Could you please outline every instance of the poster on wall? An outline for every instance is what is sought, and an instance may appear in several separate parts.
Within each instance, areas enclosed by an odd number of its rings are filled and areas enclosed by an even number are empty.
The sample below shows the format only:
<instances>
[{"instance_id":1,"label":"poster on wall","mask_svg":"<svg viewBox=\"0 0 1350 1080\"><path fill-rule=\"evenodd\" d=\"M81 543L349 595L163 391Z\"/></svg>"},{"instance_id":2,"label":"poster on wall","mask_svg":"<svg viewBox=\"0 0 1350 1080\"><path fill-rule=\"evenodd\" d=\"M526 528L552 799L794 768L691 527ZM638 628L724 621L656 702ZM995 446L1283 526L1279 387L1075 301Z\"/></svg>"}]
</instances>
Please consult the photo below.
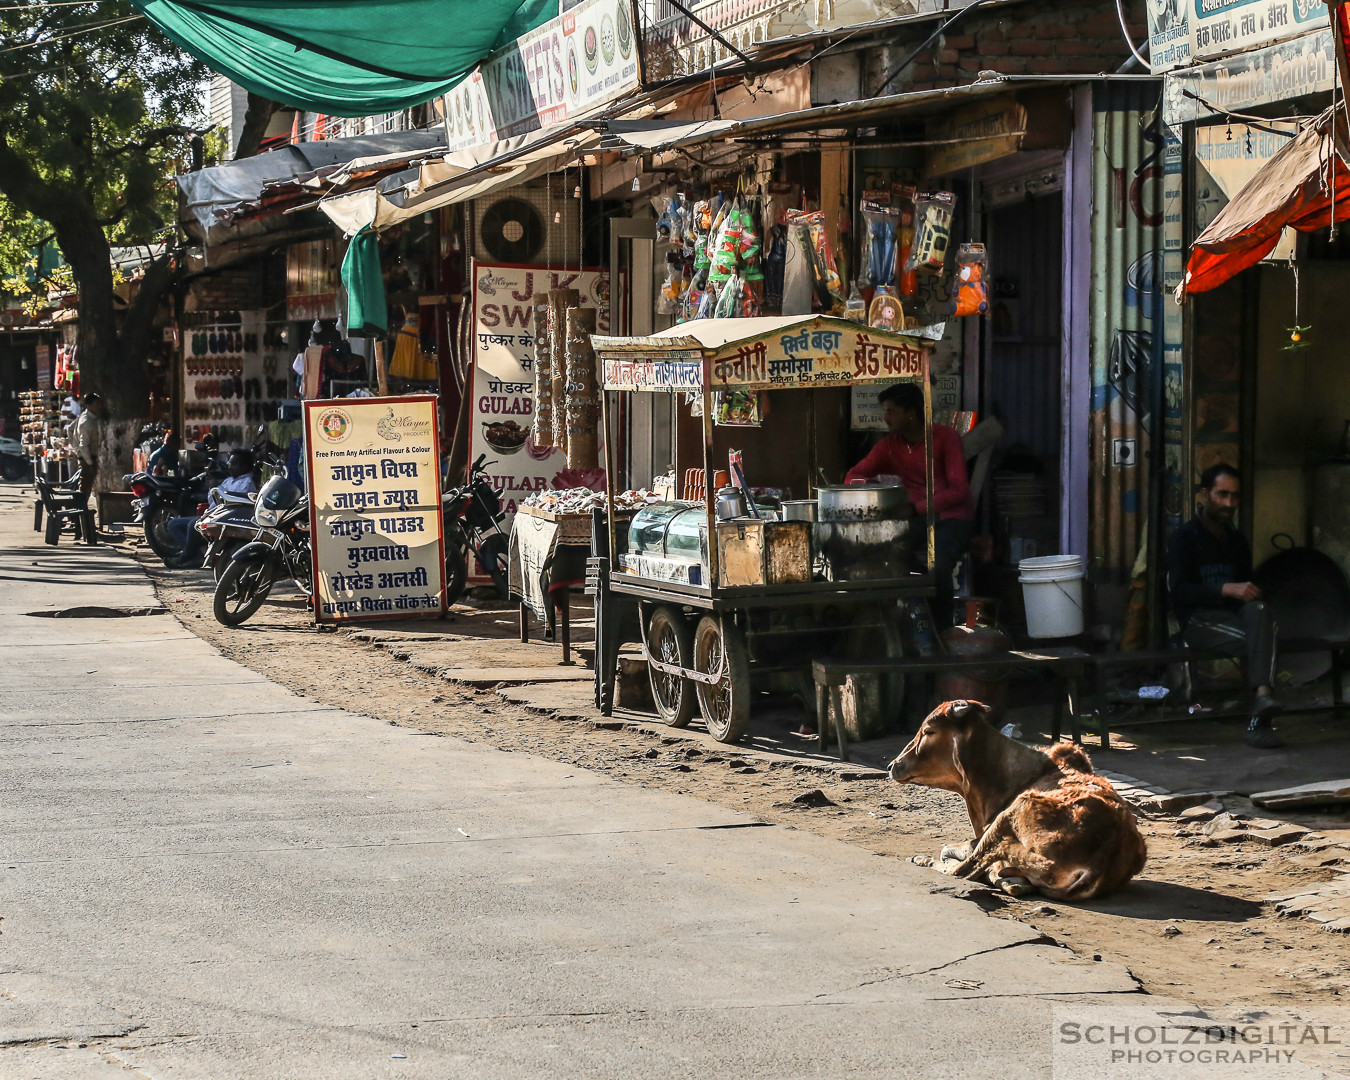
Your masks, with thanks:
<instances>
[{"instance_id":1,"label":"poster on wall","mask_svg":"<svg viewBox=\"0 0 1350 1080\"><path fill-rule=\"evenodd\" d=\"M473 263L473 340L471 462L483 454L490 463L486 471L502 502L509 523L520 501L537 491L580 485L564 474L567 458L558 448L535 446L532 433L535 376L532 296L562 287L579 291L582 305L597 309L598 333L608 333L610 316L608 272L601 270L554 270L541 267Z\"/></svg>"},{"instance_id":2,"label":"poster on wall","mask_svg":"<svg viewBox=\"0 0 1350 1080\"><path fill-rule=\"evenodd\" d=\"M401 397L321 400L304 402L308 483L314 558L314 611L319 623L394 618L443 613L446 609L436 399L435 395Z\"/></svg>"}]
</instances>

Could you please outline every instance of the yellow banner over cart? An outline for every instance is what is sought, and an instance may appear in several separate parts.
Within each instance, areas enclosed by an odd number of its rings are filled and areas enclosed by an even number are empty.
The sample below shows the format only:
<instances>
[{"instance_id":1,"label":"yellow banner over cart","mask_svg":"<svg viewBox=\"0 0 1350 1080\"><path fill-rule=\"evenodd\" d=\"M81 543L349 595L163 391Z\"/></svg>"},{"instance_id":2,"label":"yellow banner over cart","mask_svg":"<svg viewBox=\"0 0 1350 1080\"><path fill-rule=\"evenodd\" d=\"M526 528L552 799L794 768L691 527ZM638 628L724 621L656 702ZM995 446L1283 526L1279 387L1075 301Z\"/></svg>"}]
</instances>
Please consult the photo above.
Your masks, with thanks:
<instances>
[{"instance_id":1,"label":"yellow banner over cart","mask_svg":"<svg viewBox=\"0 0 1350 1080\"><path fill-rule=\"evenodd\" d=\"M445 611L444 570L436 396L305 401L305 426L313 543L316 621L323 622L402 617Z\"/></svg>"},{"instance_id":2,"label":"yellow banner over cart","mask_svg":"<svg viewBox=\"0 0 1350 1080\"><path fill-rule=\"evenodd\" d=\"M792 388L834 385L849 385L881 379L918 379L924 375L926 346L886 335L875 339L864 326L857 329L792 329L737 344L714 354L709 362L708 389L745 388Z\"/></svg>"}]
</instances>

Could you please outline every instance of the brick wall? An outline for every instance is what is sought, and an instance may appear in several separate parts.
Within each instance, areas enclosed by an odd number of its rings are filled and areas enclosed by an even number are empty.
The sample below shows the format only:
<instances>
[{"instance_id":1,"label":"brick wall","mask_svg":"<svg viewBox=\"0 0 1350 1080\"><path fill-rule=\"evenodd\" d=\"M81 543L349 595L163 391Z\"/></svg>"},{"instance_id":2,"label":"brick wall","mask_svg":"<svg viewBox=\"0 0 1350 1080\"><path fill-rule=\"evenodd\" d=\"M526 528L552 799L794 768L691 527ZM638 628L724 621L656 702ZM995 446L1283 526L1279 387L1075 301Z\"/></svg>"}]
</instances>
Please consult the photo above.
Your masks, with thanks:
<instances>
[{"instance_id":1,"label":"brick wall","mask_svg":"<svg viewBox=\"0 0 1350 1080\"><path fill-rule=\"evenodd\" d=\"M190 285L185 303L185 311L234 310L264 308L277 298L267 296L265 267L263 260L256 260L247 264L227 268L196 279Z\"/></svg>"},{"instance_id":2,"label":"brick wall","mask_svg":"<svg viewBox=\"0 0 1350 1080\"><path fill-rule=\"evenodd\" d=\"M1114 0L1032 0L1026 3L997 7L987 12L977 11L959 21L950 34L934 43L886 89L887 94L972 83L983 69L1007 75L1052 75L1115 72L1130 56L1122 36ZM865 78L869 94L935 28L931 22L904 34L868 55ZM1143 0L1124 0L1125 15L1136 47L1141 49L1147 40Z\"/></svg>"}]
</instances>

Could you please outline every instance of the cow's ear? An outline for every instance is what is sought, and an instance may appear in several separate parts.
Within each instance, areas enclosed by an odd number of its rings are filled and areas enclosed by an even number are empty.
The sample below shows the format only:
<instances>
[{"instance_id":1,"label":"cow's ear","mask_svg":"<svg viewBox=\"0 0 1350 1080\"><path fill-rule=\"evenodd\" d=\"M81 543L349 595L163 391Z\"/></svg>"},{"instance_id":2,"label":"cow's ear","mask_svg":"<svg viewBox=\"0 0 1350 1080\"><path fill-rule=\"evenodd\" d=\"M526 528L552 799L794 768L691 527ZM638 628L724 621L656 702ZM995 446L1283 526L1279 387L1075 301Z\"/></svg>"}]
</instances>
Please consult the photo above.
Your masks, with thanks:
<instances>
[{"instance_id":1,"label":"cow's ear","mask_svg":"<svg viewBox=\"0 0 1350 1080\"><path fill-rule=\"evenodd\" d=\"M982 703L974 701L960 700L951 703L950 714L953 718L963 721L971 721L983 718L990 712L989 708Z\"/></svg>"}]
</instances>

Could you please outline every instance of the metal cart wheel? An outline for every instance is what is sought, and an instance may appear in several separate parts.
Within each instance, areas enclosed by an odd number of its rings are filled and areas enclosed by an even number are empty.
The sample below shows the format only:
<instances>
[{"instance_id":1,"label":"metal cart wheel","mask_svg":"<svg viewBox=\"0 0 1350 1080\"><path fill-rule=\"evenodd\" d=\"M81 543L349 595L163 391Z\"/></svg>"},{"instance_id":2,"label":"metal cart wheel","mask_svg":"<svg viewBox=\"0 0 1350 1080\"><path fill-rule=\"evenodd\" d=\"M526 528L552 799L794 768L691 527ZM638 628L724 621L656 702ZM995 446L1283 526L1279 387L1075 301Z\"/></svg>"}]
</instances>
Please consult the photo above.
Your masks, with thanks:
<instances>
[{"instance_id":1,"label":"metal cart wheel","mask_svg":"<svg viewBox=\"0 0 1350 1080\"><path fill-rule=\"evenodd\" d=\"M720 620L712 616L704 616L699 622L694 635L694 669L701 673L720 676L716 684L698 683L697 692L701 711L710 734L719 742L730 743L737 741L747 730L750 713L750 681L748 652L743 632L728 619Z\"/></svg>"},{"instance_id":2,"label":"metal cart wheel","mask_svg":"<svg viewBox=\"0 0 1350 1080\"><path fill-rule=\"evenodd\" d=\"M647 646L650 658L667 665L689 668L693 665L692 633L686 620L677 610L665 605L654 608L648 625ZM693 716L696 704L695 683L678 675L648 667L651 689L658 714L663 722L675 728L687 727Z\"/></svg>"}]
</instances>

